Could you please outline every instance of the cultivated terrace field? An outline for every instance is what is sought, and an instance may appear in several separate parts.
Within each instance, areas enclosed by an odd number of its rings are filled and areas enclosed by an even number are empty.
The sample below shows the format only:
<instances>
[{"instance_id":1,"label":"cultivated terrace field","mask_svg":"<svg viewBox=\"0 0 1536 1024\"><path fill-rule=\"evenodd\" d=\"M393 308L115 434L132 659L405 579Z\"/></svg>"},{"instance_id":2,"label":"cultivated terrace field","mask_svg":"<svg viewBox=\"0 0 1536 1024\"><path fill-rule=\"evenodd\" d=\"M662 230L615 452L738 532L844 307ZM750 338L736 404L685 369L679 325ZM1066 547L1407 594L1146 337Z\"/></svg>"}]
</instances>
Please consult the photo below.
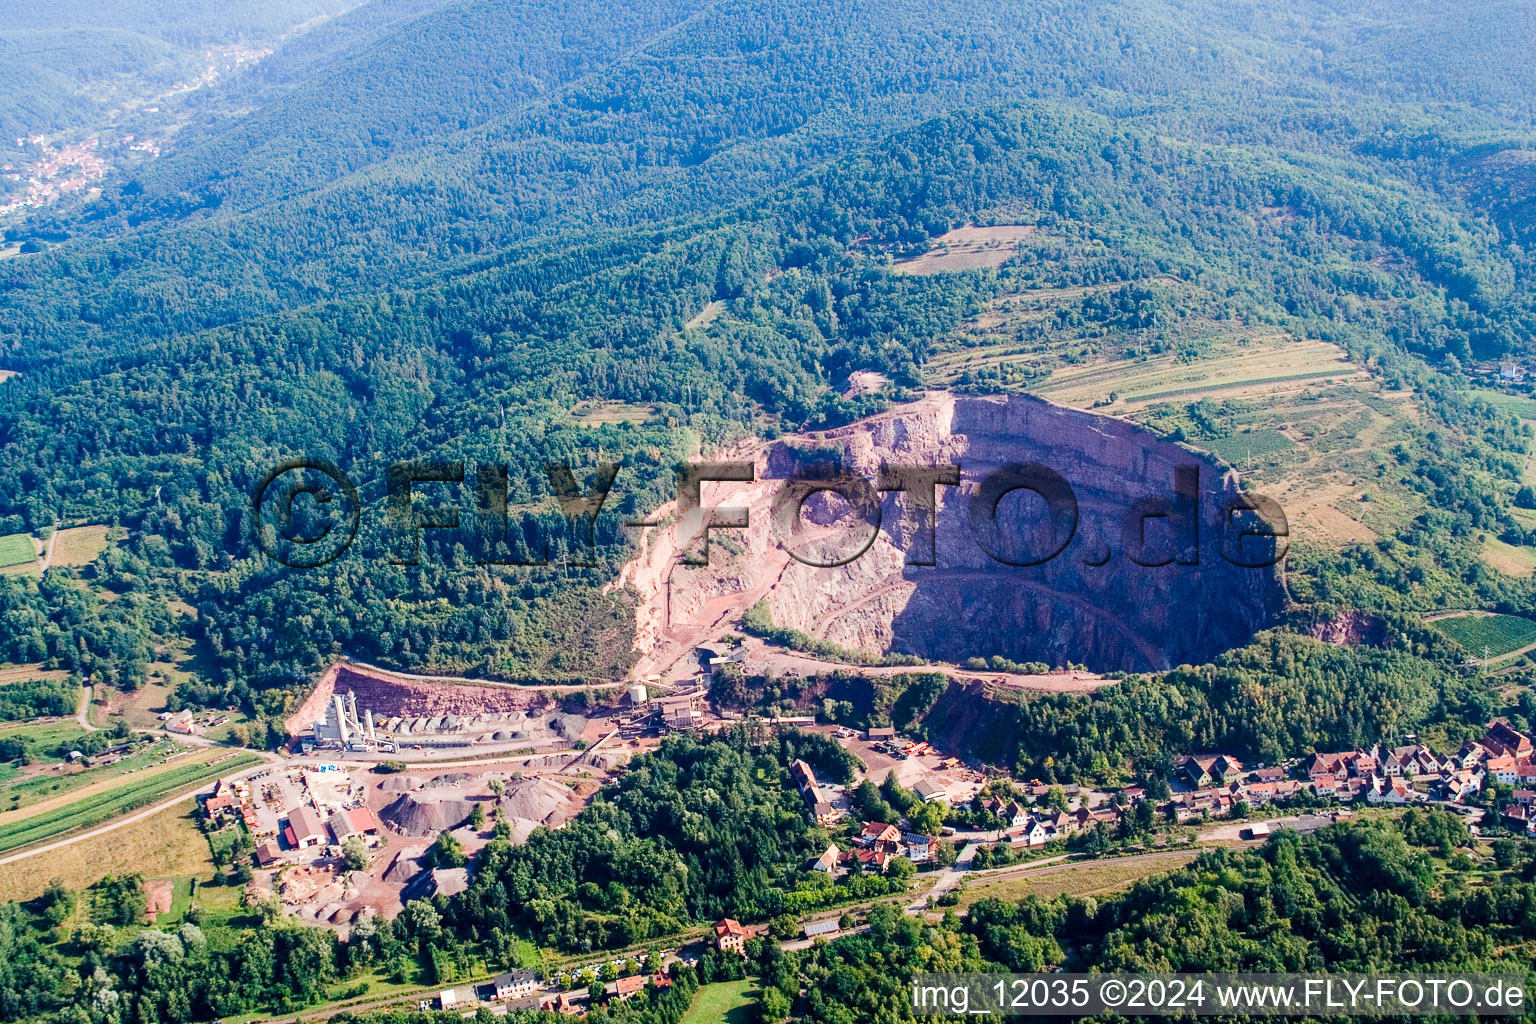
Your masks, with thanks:
<instances>
[{"instance_id":1,"label":"cultivated terrace field","mask_svg":"<svg viewBox=\"0 0 1536 1024\"><path fill-rule=\"evenodd\" d=\"M1536 622L1523 617L1490 613L1471 612L1434 618L1433 627L1452 639L1473 658L1486 659L1501 659L1514 653L1529 650L1536 646Z\"/></svg>"}]
</instances>

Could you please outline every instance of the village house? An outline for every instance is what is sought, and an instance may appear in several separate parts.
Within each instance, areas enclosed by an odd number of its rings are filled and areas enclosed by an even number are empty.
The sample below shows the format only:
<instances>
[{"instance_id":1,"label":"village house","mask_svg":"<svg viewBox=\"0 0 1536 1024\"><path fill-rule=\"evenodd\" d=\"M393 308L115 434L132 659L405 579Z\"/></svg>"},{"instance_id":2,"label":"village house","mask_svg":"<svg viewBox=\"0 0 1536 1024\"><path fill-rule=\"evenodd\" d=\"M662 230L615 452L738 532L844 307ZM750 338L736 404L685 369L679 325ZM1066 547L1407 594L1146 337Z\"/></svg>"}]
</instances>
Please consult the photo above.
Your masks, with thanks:
<instances>
[{"instance_id":1,"label":"village house","mask_svg":"<svg viewBox=\"0 0 1536 1024\"><path fill-rule=\"evenodd\" d=\"M1518 760L1530 761L1536 752L1531 738L1517 731L1501 720L1489 723L1487 733L1483 740L1483 745L1496 753L1508 756Z\"/></svg>"},{"instance_id":2,"label":"village house","mask_svg":"<svg viewBox=\"0 0 1536 1024\"><path fill-rule=\"evenodd\" d=\"M1057 838L1058 834L1056 829L1039 820L1035 820L1028 823L1022 830L1009 834L1008 838L1012 849L1031 848L1043 846Z\"/></svg>"},{"instance_id":3,"label":"village house","mask_svg":"<svg viewBox=\"0 0 1536 1024\"><path fill-rule=\"evenodd\" d=\"M1334 777L1347 774L1346 759L1353 753L1314 752L1303 761L1302 768L1309 779L1315 780L1324 776Z\"/></svg>"},{"instance_id":4,"label":"village house","mask_svg":"<svg viewBox=\"0 0 1536 1024\"><path fill-rule=\"evenodd\" d=\"M1412 795L1406 784L1397 776L1374 775L1369 778L1364 797L1368 803L1400 805L1410 801Z\"/></svg>"},{"instance_id":5,"label":"village house","mask_svg":"<svg viewBox=\"0 0 1536 1024\"><path fill-rule=\"evenodd\" d=\"M1489 758L1483 763L1482 767L1486 774L1492 777L1499 783L1509 785L1518 782L1518 765L1514 757L1507 755L1498 755Z\"/></svg>"},{"instance_id":6,"label":"village house","mask_svg":"<svg viewBox=\"0 0 1536 1024\"><path fill-rule=\"evenodd\" d=\"M815 790L818 784L817 780L812 769L805 761L797 759L791 764L789 772L793 783L801 790Z\"/></svg>"},{"instance_id":7,"label":"village house","mask_svg":"<svg viewBox=\"0 0 1536 1024\"><path fill-rule=\"evenodd\" d=\"M531 997L538 988L539 977L533 970L517 969L512 971L496 975L492 981L495 1001L503 1001Z\"/></svg>"},{"instance_id":8,"label":"village house","mask_svg":"<svg viewBox=\"0 0 1536 1024\"><path fill-rule=\"evenodd\" d=\"M1482 773L1462 770L1444 779L1441 784L1441 789L1444 799L1459 802L1463 802L1476 796L1482 789L1483 778Z\"/></svg>"},{"instance_id":9,"label":"village house","mask_svg":"<svg viewBox=\"0 0 1536 1024\"><path fill-rule=\"evenodd\" d=\"M915 864L926 863L932 855L932 841L928 836L912 833L905 833L902 838L907 859Z\"/></svg>"},{"instance_id":10,"label":"village house","mask_svg":"<svg viewBox=\"0 0 1536 1024\"><path fill-rule=\"evenodd\" d=\"M605 987L605 994L608 1000L628 1001L647 986L648 977L644 975L634 975L618 979Z\"/></svg>"},{"instance_id":11,"label":"village house","mask_svg":"<svg viewBox=\"0 0 1536 1024\"><path fill-rule=\"evenodd\" d=\"M1030 820L1030 813L1028 808L1014 800L1001 810L1000 815L1008 828L1021 828Z\"/></svg>"},{"instance_id":12,"label":"village house","mask_svg":"<svg viewBox=\"0 0 1536 1024\"><path fill-rule=\"evenodd\" d=\"M1465 742L1453 758L1453 769L1471 769L1480 765L1491 755L1489 749L1479 742L1469 740Z\"/></svg>"},{"instance_id":13,"label":"village house","mask_svg":"<svg viewBox=\"0 0 1536 1024\"><path fill-rule=\"evenodd\" d=\"M843 815L832 802L824 799L810 799L808 790L808 801L814 818L818 825L824 827L831 827L841 820Z\"/></svg>"},{"instance_id":14,"label":"village house","mask_svg":"<svg viewBox=\"0 0 1536 1024\"><path fill-rule=\"evenodd\" d=\"M574 999L569 992L561 992L540 1002L540 1010L547 1012L555 1012L566 1015L580 1015L584 1013L583 1009Z\"/></svg>"},{"instance_id":15,"label":"village house","mask_svg":"<svg viewBox=\"0 0 1536 1024\"><path fill-rule=\"evenodd\" d=\"M842 853L835 844L830 844L824 853L807 864L809 870L830 874L834 874Z\"/></svg>"},{"instance_id":16,"label":"village house","mask_svg":"<svg viewBox=\"0 0 1536 1024\"><path fill-rule=\"evenodd\" d=\"M235 784L229 780L221 779L217 784L213 793L204 800L204 812L207 818L214 821L220 821L227 817L233 817L238 814L241 800Z\"/></svg>"},{"instance_id":17,"label":"village house","mask_svg":"<svg viewBox=\"0 0 1536 1024\"><path fill-rule=\"evenodd\" d=\"M727 951L744 954L745 941L755 936L755 930L744 926L734 919L724 918L714 924L713 929L717 949L723 952Z\"/></svg>"},{"instance_id":18,"label":"village house","mask_svg":"<svg viewBox=\"0 0 1536 1024\"><path fill-rule=\"evenodd\" d=\"M880 822L867 822L859 838L860 845L874 849L882 849L888 852L895 852L899 847L902 832L896 826Z\"/></svg>"}]
</instances>

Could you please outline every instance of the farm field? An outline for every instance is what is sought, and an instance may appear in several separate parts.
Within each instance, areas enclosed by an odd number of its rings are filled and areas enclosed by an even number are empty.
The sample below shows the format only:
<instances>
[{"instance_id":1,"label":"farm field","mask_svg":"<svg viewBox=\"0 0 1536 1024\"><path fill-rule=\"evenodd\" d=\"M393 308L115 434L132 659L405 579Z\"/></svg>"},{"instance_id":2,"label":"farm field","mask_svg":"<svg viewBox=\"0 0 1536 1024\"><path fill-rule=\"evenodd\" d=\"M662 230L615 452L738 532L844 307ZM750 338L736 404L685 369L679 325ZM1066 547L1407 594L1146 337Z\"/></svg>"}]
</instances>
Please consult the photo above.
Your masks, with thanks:
<instances>
[{"instance_id":1,"label":"farm field","mask_svg":"<svg viewBox=\"0 0 1536 1024\"><path fill-rule=\"evenodd\" d=\"M970 885L960 898L959 906L966 909L982 898L996 898L1012 902L1032 894L1048 900L1062 894L1083 895L1104 893L1127 887L1139 880L1175 870L1191 862L1201 851L1194 848L1142 856L1089 861L1045 867L1019 875L1011 875L990 883L984 880Z\"/></svg>"},{"instance_id":2,"label":"farm field","mask_svg":"<svg viewBox=\"0 0 1536 1024\"><path fill-rule=\"evenodd\" d=\"M170 742L160 742L136 752L116 763L89 769L62 771L67 766L57 765L7 786L0 784L0 824L41 807L67 802L77 794L98 791L115 785L114 780L131 773L139 773L137 778L143 778L185 763L193 763L179 758L164 766L154 764L177 750ZM183 756L202 762L212 758L206 754L218 753L200 748Z\"/></svg>"},{"instance_id":3,"label":"farm field","mask_svg":"<svg viewBox=\"0 0 1536 1024\"><path fill-rule=\"evenodd\" d=\"M1246 467L1258 460L1297 448L1296 442L1279 431L1269 427L1229 435L1215 440L1203 442L1201 446L1230 465L1240 468Z\"/></svg>"},{"instance_id":4,"label":"farm field","mask_svg":"<svg viewBox=\"0 0 1536 1024\"><path fill-rule=\"evenodd\" d=\"M1487 400L1493 406L1523 419L1536 421L1536 399L1487 389L1472 389L1467 394Z\"/></svg>"},{"instance_id":5,"label":"farm field","mask_svg":"<svg viewBox=\"0 0 1536 1024\"><path fill-rule=\"evenodd\" d=\"M92 564L108 544L109 527L103 525L78 527L60 530L55 545L51 565L77 568Z\"/></svg>"},{"instance_id":6,"label":"farm field","mask_svg":"<svg viewBox=\"0 0 1536 1024\"><path fill-rule=\"evenodd\" d=\"M190 797L182 803L117 830L55 850L46 855L26 857L0 866L0 900L26 900L41 894L51 879L60 878L73 889L84 889L106 875L138 872L152 878L210 878L214 870L209 844L197 826L194 802ZM228 892L237 905L241 890L232 887ZM204 892L199 892L199 903L208 902Z\"/></svg>"},{"instance_id":7,"label":"farm field","mask_svg":"<svg viewBox=\"0 0 1536 1024\"><path fill-rule=\"evenodd\" d=\"M1329 548L1398 533L1422 511L1423 498L1385 471L1384 448L1419 416L1410 393L1391 391L1353 364L1341 348L1319 340L1299 340L1278 326L1227 319L1202 288L1170 277L1065 288L1029 288L1000 298L945 339L924 368L929 385L1020 391L1086 411L1121 416L1222 460L1284 507L1291 537ZM1127 290L1175 309L1172 319L1153 330L1097 330L1077 323L1083 310Z\"/></svg>"},{"instance_id":8,"label":"farm field","mask_svg":"<svg viewBox=\"0 0 1536 1024\"><path fill-rule=\"evenodd\" d=\"M1485 649L1488 658L1499 658L1536 645L1536 622L1518 616L1473 612L1468 614L1435 619L1432 623L1433 627L1463 648L1473 657L1483 658Z\"/></svg>"},{"instance_id":9,"label":"farm field","mask_svg":"<svg viewBox=\"0 0 1536 1024\"><path fill-rule=\"evenodd\" d=\"M1156 402L1210 398L1234 399L1259 397L1352 380L1360 374L1339 348L1326 342L1311 340L1294 341L1283 335L1222 351L1192 363L1180 363L1178 355L1122 359L1054 369L1046 380L1029 387L1030 392L1067 405L1082 408L1098 408L1111 413L1126 413Z\"/></svg>"},{"instance_id":10,"label":"farm field","mask_svg":"<svg viewBox=\"0 0 1536 1024\"><path fill-rule=\"evenodd\" d=\"M0 569L15 566L25 566L35 562L38 556L36 546L32 537L27 534L10 534L0 537Z\"/></svg>"},{"instance_id":11,"label":"farm field","mask_svg":"<svg viewBox=\"0 0 1536 1024\"><path fill-rule=\"evenodd\" d=\"M241 753L216 765L204 761L186 764L150 777L136 776L130 784L122 784L80 799L75 799L47 811L22 817L0 816L9 819L0 824L0 853L35 843L60 837L73 830L101 824L120 814L144 807L181 789L198 785L221 775L232 773L259 762L256 755Z\"/></svg>"},{"instance_id":12,"label":"farm field","mask_svg":"<svg viewBox=\"0 0 1536 1024\"><path fill-rule=\"evenodd\" d=\"M44 681L61 681L69 678L70 672L62 669L43 669L40 663L19 665L7 665L0 668L0 685L17 682Z\"/></svg>"},{"instance_id":13,"label":"farm field","mask_svg":"<svg viewBox=\"0 0 1536 1024\"><path fill-rule=\"evenodd\" d=\"M967 226L951 230L933 240L929 250L920 256L896 262L893 267L895 273L924 275L989 267L999 267L1015 254L1017 245L1032 236L1037 229L1032 225L998 225L989 227Z\"/></svg>"},{"instance_id":14,"label":"farm field","mask_svg":"<svg viewBox=\"0 0 1536 1024\"><path fill-rule=\"evenodd\" d=\"M757 986L757 979L749 978L738 981L715 983L702 986L696 992L688 1010L680 1020L681 1024L747 1024L755 1018L752 1012Z\"/></svg>"}]
</instances>

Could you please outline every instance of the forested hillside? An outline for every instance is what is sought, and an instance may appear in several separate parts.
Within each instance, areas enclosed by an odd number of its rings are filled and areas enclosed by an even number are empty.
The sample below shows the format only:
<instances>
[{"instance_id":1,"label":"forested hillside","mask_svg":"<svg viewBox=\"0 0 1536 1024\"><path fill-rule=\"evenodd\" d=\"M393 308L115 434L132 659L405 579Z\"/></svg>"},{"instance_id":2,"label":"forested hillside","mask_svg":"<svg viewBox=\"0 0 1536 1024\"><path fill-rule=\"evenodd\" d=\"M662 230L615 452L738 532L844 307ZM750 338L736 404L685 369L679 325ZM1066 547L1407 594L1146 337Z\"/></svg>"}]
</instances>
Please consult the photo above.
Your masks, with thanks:
<instances>
[{"instance_id":1,"label":"forested hillside","mask_svg":"<svg viewBox=\"0 0 1536 1024\"><path fill-rule=\"evenodd\" d=\"M1158 1L1017 6L798 3L768 10L744 1L711 7L551 8L485 4L367 6L317 29L230 82L254 98L249 115L191 123L173 152L87 201L34 218L48 249L0 262L0 364L24 372L0 385L0 514L31 530L61 519L122 521L132 538L101 571L123 592L175 592L195 606L211 687L275 719L314 669L340 652L399 666L517 678L615 678L633 658L630 596L606 589L633 543L619 524L669 499L675 462L746 432L835 425L920 393L938 347L993 302L1025 291L1125 285L1135 317L1087 295L1036 337L1126 335L1174 349L1186 320L1209 318L1329 341L1414 410L1369 469L1405 511L1377 546L1296 547L1287 586L1298 603L1411 611L1446 605L1536 611L1531 581L1491 572L1478 558L1476 536L1524 536L1512 506L1528 441L1514 418L1459 391L1460 365L1524 350L1536 325L1521 207L1487 167L1518 175L1531 132L1487 34L1469 31L1467 46L1491 62L1444 65L1412 41L1436 23L1437 4L1416 4L1396 21L1320 3L1295 11L1296 35L1251 7ZM297 573L254 553L247 503L252 486L278 458L299 452L335 459L377 510L387 461L428 454L511 465L508 502L522 514L499 554L523 560L548 549L553 567L479 566L472 540L431 540L421 567L390 566L381 516L368 515L353 552L323 569ZM158 625L136 612L125 640L70 643L46 594L24 578L4 582L13 648L133 682ZM1039 238L1002 267L928 276L892 273L892 263L965 222L1030 224ZM1391 678L1393 715L1286 735L1301 745L1443 713L1423 696L1451 657L1407 645L1359 678ZM570 459L584 483L600 460L624 458L589 554L558 508L541 465ZM1214 436L1228 410L1169 404L1147 420L1182 441ZM841 393L855 370L879 371L892 386L851 400ZM572 410L596 400L642 411L613 420L583 423ZM1380 81L1351 69L1389 50L1405 69ZM1244 740L1213 726L1210 742ZM687 326L711 302L719 316Z\"/></svg>"},{"instance_id":2,"label":"forested hillside","mask_svg":"<svg viewBox=\"0 0 1536 1024\"><path fill-rule=\"evenodd\" d=\"M18 138L96 130L108 123L128 119L131 108L167 97L205 72L207 48L225 46L261 47L275 42L301 24L338 13L350 5L342 0L285 0L266 2L211 3L192 0L106 2L99 0L18 0L8 5L0 25L0 71L8 85L0 94L0 154L11 155L23 150Z\"/></svg>"}]
</instances>

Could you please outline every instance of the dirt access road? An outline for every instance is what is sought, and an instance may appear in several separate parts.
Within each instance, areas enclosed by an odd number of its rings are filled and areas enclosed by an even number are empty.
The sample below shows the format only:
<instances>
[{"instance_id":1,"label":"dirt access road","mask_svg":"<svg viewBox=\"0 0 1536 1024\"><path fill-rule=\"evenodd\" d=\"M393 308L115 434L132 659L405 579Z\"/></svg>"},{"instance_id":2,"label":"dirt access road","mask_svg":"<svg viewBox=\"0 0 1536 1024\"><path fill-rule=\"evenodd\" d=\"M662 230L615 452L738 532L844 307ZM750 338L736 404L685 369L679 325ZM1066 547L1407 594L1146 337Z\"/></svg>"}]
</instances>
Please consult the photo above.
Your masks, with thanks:
<instances>
[{"instance_id":1,"label":"dirt access road","mask_svg":"<svg viewBox=\"0 0 1536 1024\"><path fill-rule=\"evenodd\" d=\"M837 672L877 678L916 673L937 673L963 682L974 681L1015 689L1048 692L1090 692L1119 682L1087 671L1068 671L1043 674L1029 674L973 670L943 663L926 663L910 666L863 666L827 660L772 645L756 637L747 637L744 644L749 650L748 663L754 667L763 666L783 675L794 674L804 676Z\"/></svg>"}]
</instances>

